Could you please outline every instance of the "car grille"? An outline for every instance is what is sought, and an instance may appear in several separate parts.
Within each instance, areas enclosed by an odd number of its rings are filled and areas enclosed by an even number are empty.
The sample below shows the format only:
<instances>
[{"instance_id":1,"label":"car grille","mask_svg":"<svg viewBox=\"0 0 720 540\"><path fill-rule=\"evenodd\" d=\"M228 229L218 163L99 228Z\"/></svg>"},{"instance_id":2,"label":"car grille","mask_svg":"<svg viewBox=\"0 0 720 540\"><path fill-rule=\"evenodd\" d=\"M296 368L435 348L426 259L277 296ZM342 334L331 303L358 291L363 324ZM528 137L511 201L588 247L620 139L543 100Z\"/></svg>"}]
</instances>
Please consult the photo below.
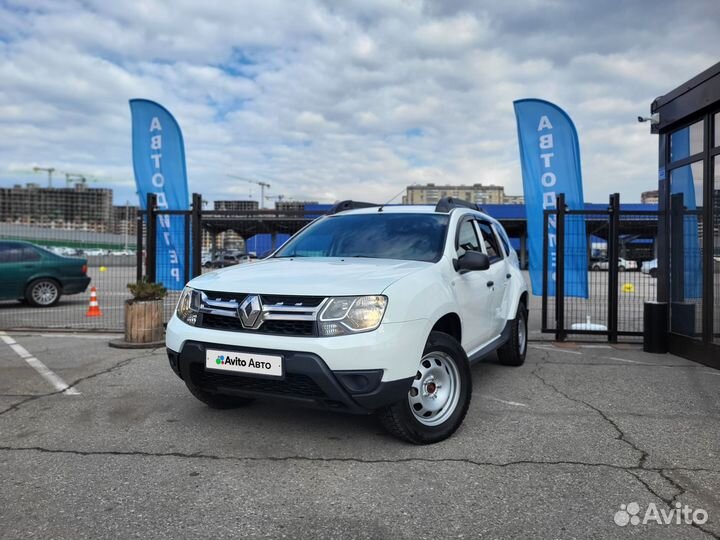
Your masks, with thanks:
<instances>
[{"instance_id":1,"label":"car grille","mask_svg":"<svg viewBox=\"0 0 720 540\"><path fill-rule=\"evenodd\" d=\"M308 376L300 374L287 373L284 379L264 379L233 374L229 375L210 372L203 370L202 366L194 366L192 371L194 383L204 389L213 389L224 388L279 395L290 395L314 398L326 397L324 391Z\"/></svg>"},{"instance_id":2,"label":"car grille","mask_svg":"<svg viewBox=\"0 0 720 540\"><path fill-rule=\"evenodd\" d=\"M238 308L249 294L242 293L207 291L201 291L202 296L197 326L216 330L305 337L317 335L316 319L325 302L325 297L316 296L260 295L260 299L262 303L262 323L253 328L247 328L243 326L238 315Z\"/></svg>"},{"instance_id":3,"label":"car grille","mask_svg":"<svg viewBox=\"0 0 720 540\"><path fill-rule=\"evenodd\" d=\"M202 314L199 325L204 328L219 330L241 332L249 332L290 336L312 336L316 335L315 323L311 321L275 320L265 321L261 327L256 330L250 330L243 327L239 319L240 318L209 314Z\"/></svg>"}]
</instances>

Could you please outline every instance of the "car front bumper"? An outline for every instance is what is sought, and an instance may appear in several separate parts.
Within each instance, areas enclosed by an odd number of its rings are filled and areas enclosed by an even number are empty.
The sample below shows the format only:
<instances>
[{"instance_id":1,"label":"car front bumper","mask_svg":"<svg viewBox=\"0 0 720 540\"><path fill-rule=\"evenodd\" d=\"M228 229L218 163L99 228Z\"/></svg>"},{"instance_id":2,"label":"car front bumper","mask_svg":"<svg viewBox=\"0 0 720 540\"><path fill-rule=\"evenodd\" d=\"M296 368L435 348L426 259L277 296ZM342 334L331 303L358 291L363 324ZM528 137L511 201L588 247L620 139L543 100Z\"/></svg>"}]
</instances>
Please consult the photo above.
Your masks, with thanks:
<instances>
[{"instance_id":1,"label":"car front bumper","mask_svg":"<svg viewBox=\"0 0 720 540\"><path fill-rule=\"evenodd\" d=\"M428 320L383 324L375 331L353 335L332 337L300 337L214 330L187 325L174 315L167 326L166 341L171 365L177 374L191 384L214 392L247 396L282 397L329 408L358 413L366 413L401 399L407 392L417 369L430 329ZM250 375L224 374L204 370L206 348L282 356L285 376L281 383L278 379L269 380Z\"/></svg>"},{"instance_id":2,"label":"car front bumper","mask_svg":"<svg viewBox=\"0 0 720 540\"><path fill-rule=\"evenodd\" d=\"M278 350L231 348L221 344L187 341L180 353L167 349L170 365L174 372L187 383L205 392L242 397L280 399L302 405L356 414L368 414L382 407L398 401L407 395L413 377L385 382L381 382L382 370L361 370L331 371L320 357L311 353ZM282 378L270 378L205 369L206 348L230 350L270 355L282 355L285 368Z\"/></svg>"},{"instance_id":3,"label":"car front bumper","mask_svg":"<svg viewBox=\"0 0 720 540\"><path fill-rule=\"evenodd\" d=\"M384 323L374 331L345 336L323 337L273 335L250 331L242 332L209 329L187 325L173 315L166 328L166 346L173 351L182 352L185 342L211 343L237 350L278 350L310 353L320 357L331 371L356 370L382 370L382 382L410 377L415 375L431 326L428 320L422 319L400 323Z\"/></svg>"}]
</instances>

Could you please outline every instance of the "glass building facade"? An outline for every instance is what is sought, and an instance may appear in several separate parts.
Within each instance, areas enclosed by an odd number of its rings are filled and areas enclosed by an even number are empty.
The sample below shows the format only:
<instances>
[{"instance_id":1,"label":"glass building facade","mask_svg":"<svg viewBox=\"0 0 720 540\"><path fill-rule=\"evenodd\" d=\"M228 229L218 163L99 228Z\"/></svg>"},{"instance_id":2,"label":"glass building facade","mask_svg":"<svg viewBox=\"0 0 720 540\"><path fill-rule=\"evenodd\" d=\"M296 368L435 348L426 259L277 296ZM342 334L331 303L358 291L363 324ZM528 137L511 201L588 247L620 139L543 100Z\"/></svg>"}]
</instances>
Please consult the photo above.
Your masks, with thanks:
<instances>
[{"instance_id":1,"label":"glass building facade","mask_svg":"<svg viewBox=\"0 0 720 540\"><path fill-rule=\"evenodd\" d=\"M718 63L669 93L656 99L652 105L652 112L658 116L651 129L659 135L659 205L661 212L658 257L658 300L669 303L670 352L720 369L720 67Z\"/></svg>"}]
</instances>

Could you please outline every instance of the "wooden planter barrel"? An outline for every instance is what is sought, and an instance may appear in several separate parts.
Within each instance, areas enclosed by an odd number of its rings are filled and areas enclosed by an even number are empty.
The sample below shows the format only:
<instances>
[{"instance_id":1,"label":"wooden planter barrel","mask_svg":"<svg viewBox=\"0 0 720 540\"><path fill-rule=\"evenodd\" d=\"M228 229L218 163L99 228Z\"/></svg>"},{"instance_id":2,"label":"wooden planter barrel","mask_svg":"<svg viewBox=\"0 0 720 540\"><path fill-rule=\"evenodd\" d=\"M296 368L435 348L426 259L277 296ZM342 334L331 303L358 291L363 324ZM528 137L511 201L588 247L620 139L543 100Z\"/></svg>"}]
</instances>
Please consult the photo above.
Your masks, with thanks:
<instances>
[{"instance_id":1,"label":"wooden planter barrel","mask_svg":"<svg viewBox=\"0 0 720 540\"><path fill-rule=\"evenodd\" d=\"M125 341L129 343L153 343L163 341L163 300L140 301L130 300L125 303Z\"/></svg>"}]
</instances>

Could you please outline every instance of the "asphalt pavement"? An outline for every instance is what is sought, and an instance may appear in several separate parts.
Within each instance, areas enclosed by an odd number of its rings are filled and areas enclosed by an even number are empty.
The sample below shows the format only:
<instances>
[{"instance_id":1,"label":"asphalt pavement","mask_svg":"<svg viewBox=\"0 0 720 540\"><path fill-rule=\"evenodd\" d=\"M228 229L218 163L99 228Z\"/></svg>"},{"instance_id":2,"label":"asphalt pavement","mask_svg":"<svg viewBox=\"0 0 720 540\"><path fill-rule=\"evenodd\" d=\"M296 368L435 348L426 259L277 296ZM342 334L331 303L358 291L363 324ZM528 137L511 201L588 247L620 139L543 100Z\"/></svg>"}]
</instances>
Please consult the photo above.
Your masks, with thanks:
<instances>
[{"instance_id":1,"label":"asphalt pavement","mask_svg":"<svg viewBox=\"0 0 720 540\"><path fill-rule=\"evenodd\" d=\"M213 411L194 399L170 370L164 351L125 351L108 348L108 336L35 335L11 333L0 342L0 538L568 538L720 538L720 372L670 355L649 355L633 346L531 344L526 364L514 369L487 362L473 368L474 397L464 425L450 440L427 447L412 446L386 435L373 417L355 417L259 401L243 410ZM640 518L652 503L667 513L677 502L708 513L707 523L693 525L648 523L616 525L637 502ZM56 375L55 386L37 363L28 360L34 358Z\"/></svg>"}]
</instances>

